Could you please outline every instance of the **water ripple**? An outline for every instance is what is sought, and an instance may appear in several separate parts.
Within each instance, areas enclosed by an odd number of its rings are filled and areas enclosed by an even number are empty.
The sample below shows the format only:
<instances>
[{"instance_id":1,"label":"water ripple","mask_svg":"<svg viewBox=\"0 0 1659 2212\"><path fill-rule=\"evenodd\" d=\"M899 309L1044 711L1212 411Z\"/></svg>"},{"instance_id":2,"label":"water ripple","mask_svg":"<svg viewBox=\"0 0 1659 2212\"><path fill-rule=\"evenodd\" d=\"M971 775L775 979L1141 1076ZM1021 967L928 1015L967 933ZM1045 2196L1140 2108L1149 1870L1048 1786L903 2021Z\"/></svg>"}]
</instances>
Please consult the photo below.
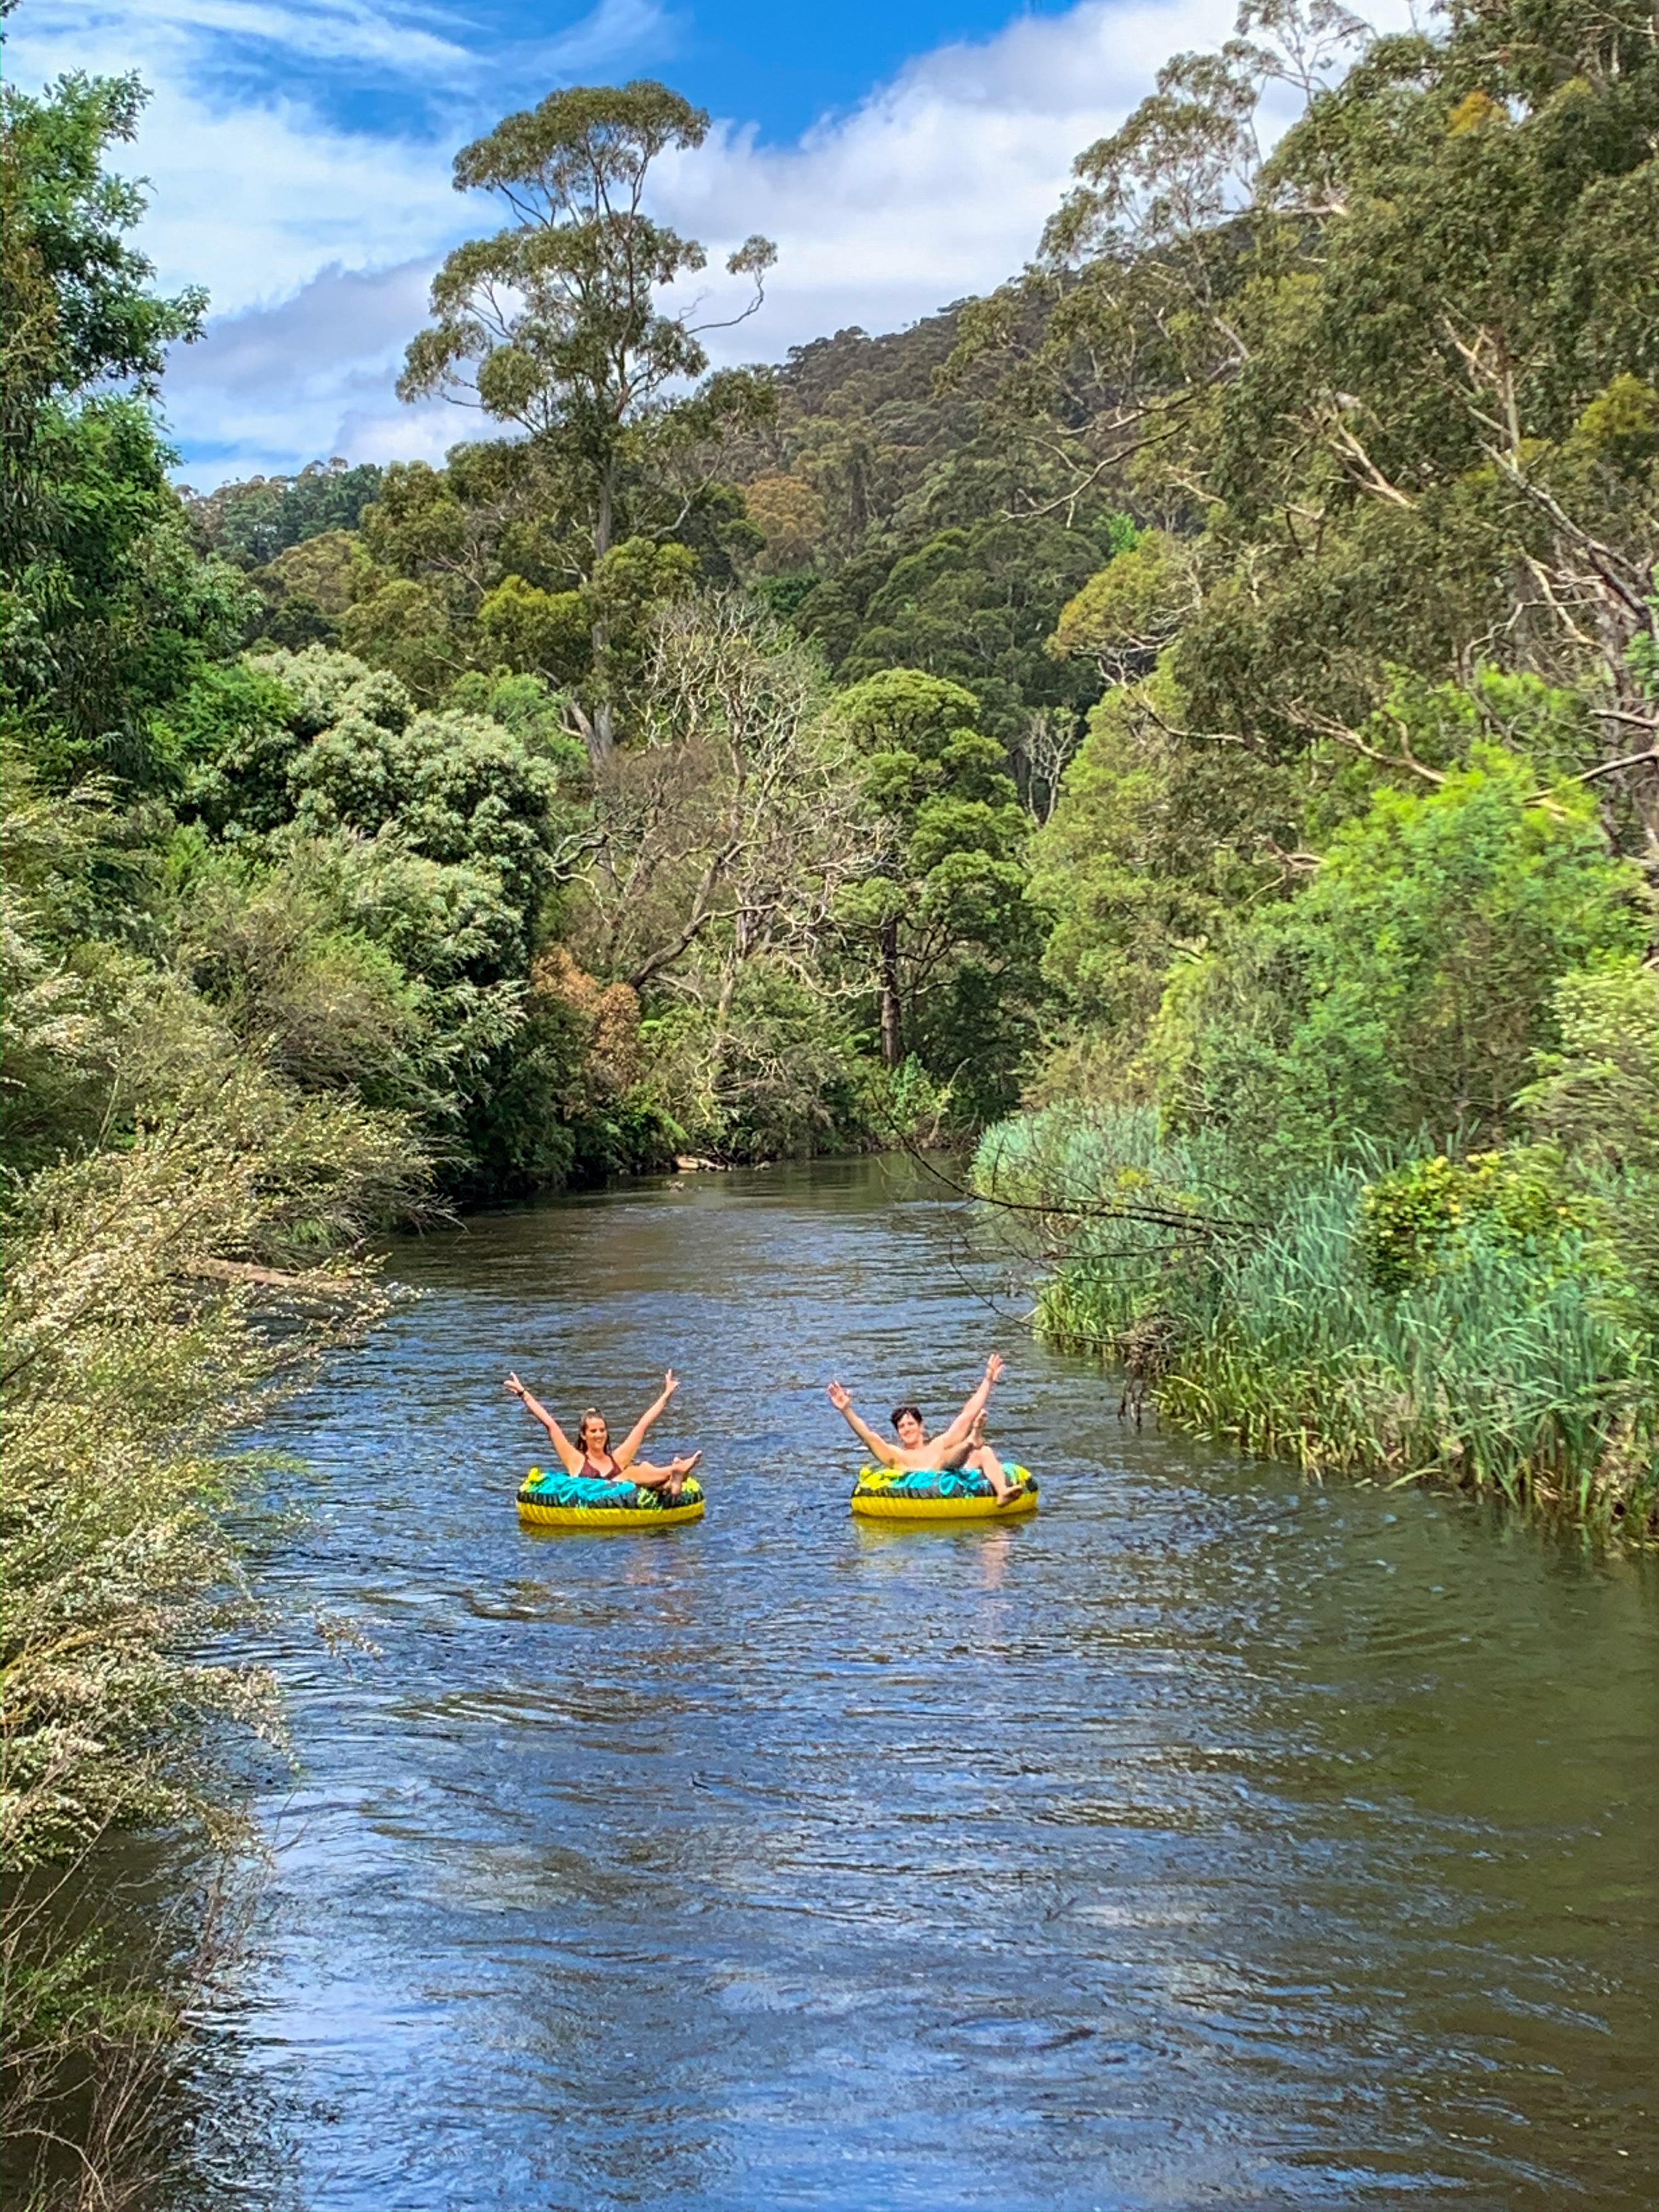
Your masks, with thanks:
<instances>
[{"instance_id":1,"label":"water ripple","mask_svg":"<svg viewBox=\"0 0 1659 2212\"><path fill-rule=\"evenodd\" d=\"M1605 1564L1447 1498L1315 1486L1112 1419L1113 1395L1084 1364L1013 1342L998 1427L1044 1478L1043 1514L1020 1525L910 1533L848 1520L848 1443L821 1395L839 1370L872 1414L918 1393L938 1413L973 1379L986 1327L956 1267L972 1231L963 1207L864 1161L633 1190L487 1218L404 1248L398 1265L426 1293L283 1432L319 1474L294 1492L313 1510L264 1575L288 1615L257 1644L288 1681L301 1768L261 1805L276 1867L250 1995L222 2024L221 2074L261 2120L237 2188L246 2203L326 2212L579 2207L1044 2208L1651 2205L1659 2157L1651 2035L1659 2008L1659 1589L1648 1567ZM708 1448L708 1519L636 1540L526 1534L510 1503L536 1438L498 1387L514 1365L558 1407L630 1411L671 1360L688 1378L663 1441ZM316 1608L355 1620L376 1650L319 1656Z\"/></svg>"}]
</instances>

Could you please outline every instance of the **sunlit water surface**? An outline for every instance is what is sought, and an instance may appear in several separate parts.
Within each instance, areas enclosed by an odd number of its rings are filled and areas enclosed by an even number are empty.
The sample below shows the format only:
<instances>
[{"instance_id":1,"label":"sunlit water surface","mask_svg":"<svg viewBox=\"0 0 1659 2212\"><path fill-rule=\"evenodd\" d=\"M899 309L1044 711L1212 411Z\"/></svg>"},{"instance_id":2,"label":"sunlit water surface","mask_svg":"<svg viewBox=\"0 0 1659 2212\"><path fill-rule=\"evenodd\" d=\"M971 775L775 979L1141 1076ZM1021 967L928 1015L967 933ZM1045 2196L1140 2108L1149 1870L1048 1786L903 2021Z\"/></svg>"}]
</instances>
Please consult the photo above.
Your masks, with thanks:
<instances>
[{"instance_id":1,"label":"sunlit water surface","mask_svg":"<svg viewBox=\"0 0 1659 2212\"><path fill-rule=\"evenodd\" d=\"M260 1802L276 1857L242 1998L220 2021L214 2074L250 2136L237 2186L249 2201L327 2212L421 2208L1069 2208L1659 2204L1659 1579L1441 1496L1332 1486L1118 1421L1111 1384L987 1310L962 1206L910 1167L865 1162L689 1179L495 1216L399 1249L395 1267L426 1294L292 1417L284 1439L311 1462L313 1516L263 1572L284 1621L261 1649L287 1685L298 1765ZM1044 1478L1042 1514L1026 1523L916 1532L860 1526L846 1512L856 1453L823 1394L839 1370L872 1418L914 1395L936 1416L961 1399L993 1340L1011 1356L996 1432ZM672 1360L686 1379L660 1441L707 1449L705 1522L637 1537L526 1534L511 1498L540 1437L499 1386L510 1364L568 1418L591 1401L628 1420ZM377 1651L331 1650L315 1612L350 1617Z\"/></svg>"}]
</instances>

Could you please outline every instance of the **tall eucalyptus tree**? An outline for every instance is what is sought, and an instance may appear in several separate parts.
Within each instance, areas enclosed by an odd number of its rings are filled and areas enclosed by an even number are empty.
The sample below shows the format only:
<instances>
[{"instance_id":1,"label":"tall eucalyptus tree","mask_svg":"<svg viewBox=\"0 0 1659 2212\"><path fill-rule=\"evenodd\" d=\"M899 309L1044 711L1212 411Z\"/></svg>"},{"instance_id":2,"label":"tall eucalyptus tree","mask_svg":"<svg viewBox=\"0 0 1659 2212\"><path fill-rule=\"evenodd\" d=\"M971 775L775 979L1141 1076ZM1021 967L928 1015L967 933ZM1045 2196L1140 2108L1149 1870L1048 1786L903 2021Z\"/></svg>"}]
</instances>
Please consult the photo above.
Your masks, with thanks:
<instances>
[{"instance_id":1,"label":"tall eucalyptus tree","mask_svg":"<svg viewBox=\"0 0 1659 2212\"><path fill-rule=\"evenodd\" d=\"M721 322L693 322L696 308L671 313L660 295L706 265L704 249L645 212L648 175L662 155L699 148L710 125L708 113L657 82L639 79L623 87L565 88L505 119L455 157L455 188L497 195L512 217L506 228L456 248L436 274L431 293L434 321L410 344L398 391L406 400L437 394L477 408L545 448L562 495L587 543L589 576L629 530L630 493L670 488L688 452L766 404L765 381L734 373L708 377L703 333L744 319L757 309L775 248L756 234L727 258L726 272L751 281L749 301ZM613 743L611 701L599 697L582 732L598 757ZM594 621L595 662L604 663L609 630L602 611Z\"/></svg>"}]
</instances>

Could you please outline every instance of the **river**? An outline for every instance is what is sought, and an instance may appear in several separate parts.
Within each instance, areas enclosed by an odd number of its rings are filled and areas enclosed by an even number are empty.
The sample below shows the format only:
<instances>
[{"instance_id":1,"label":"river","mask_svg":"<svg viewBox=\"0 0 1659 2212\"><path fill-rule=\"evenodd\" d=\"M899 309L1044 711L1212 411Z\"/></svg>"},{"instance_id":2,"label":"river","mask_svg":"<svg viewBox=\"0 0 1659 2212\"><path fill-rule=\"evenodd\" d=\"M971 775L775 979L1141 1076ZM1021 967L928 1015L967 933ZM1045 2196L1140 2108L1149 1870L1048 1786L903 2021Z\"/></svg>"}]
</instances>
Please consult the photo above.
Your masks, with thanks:
<instances>
[{"instance_id":1,"label":"river","mask_svg":"<svg viewBox=\"0 0 1659 2212\"><path fill-rule=\"evenodd\" d=\"M286 1419L281 1440L308 1460L310 1517L260 1569L279 1617L258 1645L287 1686L297 1767L267 1776L257 1808L274 1851L250 1959L211 2036L216 2095L250 2125L233 2197L307 2211L826 2208L1653 2207L1659 2194L1659 1576L1441 1494L1331 1486L1117 1419L1110 1382L988 1310L963 1205L908 1164L860 1161L684 1178L488 1216L398 1248L393 1268L425 1293ZM823 1393L838 1370L872 1420L913 1395L937 1418L961 1400L993 1342L1010 1357L993 1431L1043 1477L1043 1511L1025 1523L911 1532L854 1524L845 1504L858 1455ZM706 1447L707 1519L644 1536L526 1533L511 1501L540 1435L499 1386L510 1365L568 1418L591 1401L625 1425L672 1361L685 1378L660 1440ZM374 1652L319 1638L315 1612L349 1618Z\"/></svg>"}]
</instances>

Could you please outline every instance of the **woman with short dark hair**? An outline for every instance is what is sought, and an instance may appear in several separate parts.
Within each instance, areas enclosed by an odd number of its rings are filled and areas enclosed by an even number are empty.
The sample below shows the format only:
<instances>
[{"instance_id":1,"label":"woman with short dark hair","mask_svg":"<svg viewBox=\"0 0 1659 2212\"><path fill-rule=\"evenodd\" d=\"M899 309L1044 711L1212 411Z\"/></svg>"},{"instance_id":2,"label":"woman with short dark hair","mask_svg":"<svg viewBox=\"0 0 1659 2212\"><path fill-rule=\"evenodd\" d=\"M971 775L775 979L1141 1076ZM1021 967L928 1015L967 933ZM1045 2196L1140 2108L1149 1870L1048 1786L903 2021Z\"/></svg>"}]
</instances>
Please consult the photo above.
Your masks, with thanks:
<instances>
[{"instance_id":1,"label":"woman with short dark hair","mask_svg":"<svg viewBox=\"0 0 1659 2212\"><path fill-rule=\"evenodd\" d=\"M867 1426L852 1407L849 1394L838 1380L828 1386L830 1400L877 1459L885 1465L916 1473L967 1468L983 1475L1000 1505L1023 1493L1023 1482L1011 1482L1001 1462L985 1440L985 1414L991 1391L1005 1367L1000 1355L994 1352L988 1358L983 1378L952 1422L930 1441L920 1408L908 1404L897 1407L891 1416L897 1442L889 1442Z\"/></svg>"}]
</instances>

